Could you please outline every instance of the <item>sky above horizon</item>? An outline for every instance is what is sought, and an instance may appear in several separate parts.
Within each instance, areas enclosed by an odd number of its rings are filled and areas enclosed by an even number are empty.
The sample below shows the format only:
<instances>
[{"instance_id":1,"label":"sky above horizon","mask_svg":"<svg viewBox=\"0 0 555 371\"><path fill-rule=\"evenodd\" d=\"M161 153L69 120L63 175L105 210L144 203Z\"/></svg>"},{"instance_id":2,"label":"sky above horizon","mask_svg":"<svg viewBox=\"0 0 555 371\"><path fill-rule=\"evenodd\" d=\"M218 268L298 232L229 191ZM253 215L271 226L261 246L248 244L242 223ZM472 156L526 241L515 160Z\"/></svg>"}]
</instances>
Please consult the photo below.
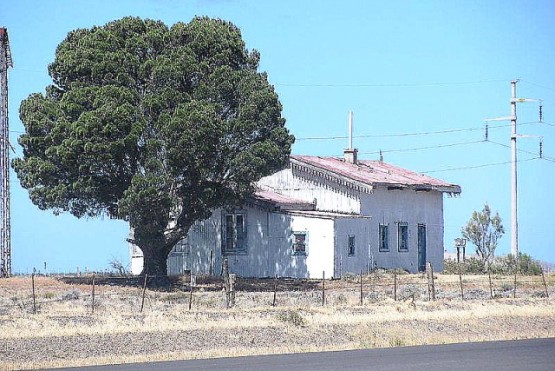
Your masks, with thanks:
<instances>
[{"instance_id":1,"label":"sky above horizon","mask_svg":"<svg viewBox=\"0 0 555 371\"><path fill-rule=\"evenodd\" d=\"M17 139L24 130L18 116L20 102L32 93L42 92L51 81L46 68L53 60L56 47L72 29L103 25L126 15L160 20L169 25L179 22L188 22L195 16L207 16L229 20L240 28L248 49L258 49L261 54L260 70L266 71L280 98L287 127L297 140L293 148L293 154L340 156L347 145L347 117L350 110L354 111L354 145L363 159L377 159L381 149L384 161L460 185L463 191L460 197L444 197L445 249L453 252L453 243L474 210L481 210L485 202L500 214L507 232L500 241L497 254L507 254L510 246L510 121L489 122L489 142L484 141L484 119L510 115L510 81L518 78L517 97L542 99L544 123L538 123L538 103L518 104L518 132L527 136L518 139L520 251L542 260L555 262L555 236L552 225L555 200L550 191L555 180L555 68L549 67L555 59L555 3L548 1L364 1L148 0L47 1L5 0L0 11L0 25L8 29L14 67L9 70L9 104L10 140L16 151L15 158L22 155ZM106 219L77 219L70 215L55 216L34 206L12 170L11 176L12 242L13 271L17 273L29 273L34 269L51 272L105 270L113 259L128 265L127 223ZM543 159L538 158L540 137L543 143Z\"/></svg>"}]
</instances>

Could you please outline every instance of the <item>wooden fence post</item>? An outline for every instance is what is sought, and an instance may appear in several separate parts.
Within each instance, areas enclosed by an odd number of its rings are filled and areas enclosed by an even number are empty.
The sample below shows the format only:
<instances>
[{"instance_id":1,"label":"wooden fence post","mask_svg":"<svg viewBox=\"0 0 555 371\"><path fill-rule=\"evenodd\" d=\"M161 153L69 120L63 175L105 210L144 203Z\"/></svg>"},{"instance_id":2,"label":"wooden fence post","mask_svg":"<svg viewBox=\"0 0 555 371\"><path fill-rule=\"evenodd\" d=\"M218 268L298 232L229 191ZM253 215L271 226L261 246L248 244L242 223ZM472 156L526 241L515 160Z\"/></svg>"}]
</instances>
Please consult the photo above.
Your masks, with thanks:
<instances>
[{"instance_id":1,"label":"wooden fence post","mask_svg":"<svg viewBox=\"0 0 555 371\"><path fill-rule=\"evenodd\" d=\"M142 313L144 305L146 291L148 275L145 273L143 288L142 293L142 298L140 312Z\"/></svg>"},{"instance_id":2,"label":"wooden fence post","mask_svg":"<svg viewBox=\"0 0 555 371\"><path fill-rule=\"evenodd\" d=\"M518 269L516 268L515 267L514 278L514 283L513 298L516 298L517 284L517 273Z\"/></svg>"},{"instance_id":3,"label":"wooden fence post","mask_svg":"<svg viewBox=\"0 0 555 371\"><path fill-rule=\"evenodd\" d=\"M428 288L429 300L430 298L430 293L431 295L431 299L434 300L436 299L435 290L435 284L434 280L433 267L430 261L427 264L428 271L427 269L428 277Z\"/></svg>"},{"instance_id":4,"label":"wooden fence post","mask_svg":"<svg viewBox=\"0 0 555 371\"><path fill-rule=\"evenodd\" d=\"M397 301L397 292L398 286L397 277L397 273L395 270L394 275L394 293L393 291L394 297L394 301Z\"/></svg>"},{"instance_id":5,"label":"wooden fence post","mask_svg":"<svg viewBox=\"0 0 555 371\"><path fill-rule=\"evenodd\" d=\"M229 272L228 261L226 257L223 261L222 266L222 273L224 280L225 302L225 304L226 308L230 308L231 303L230 296L230 281Z\"/></svg>"},{"instance_id":6,"label":"wooden fence post","mask_svg":"<svg viewBox=\"0 0 555 371\"><path fill-rule=\"evenodd\" d=\"M490 295L490 299L492 299L494 298L493 291L491 275L491 271L489 266L488 269L488 275L489 283Z\"/></svg>"},{"instance_id":7,"label":"wooden fence post","mask_svg":"<svg viewBox=\"0 0 555 371\"><path fill-rule=\"evenodd\" d=\"M95 300L95 276L93 273L92 282L92 294L91 309L91 313L94 314Z\"/></svg>"},{"instance_id":8,"label":"wooden fence post","mask_svg":"<svg viewBox=\"0 0 555 371\"><path fill-rule=\"evenodd\" d=\"M363 272L361 269L360 278L360 304L362 307L363 303Z\"/></svg>"},{"instance_id":9,"label":"wooden fence post","mask_svg":"<svg viewBox=\"0 0 555 371\"><path fill-rule=\"evenodd\" d=\"M459 264L459 278L460 284L461 300L464 300L464 292L462 276L462 269L460 263Z\"/></svg>"},{"instance_id":10,"label":"wooden fence post","mask_svg":"<svg viewBox=\"0 0 555 371\"><path fill-rule=\"evenodd\" d=\"M190 289L189 298L188 309L189 311L192 309L193 291L193 287L196 281L196 280L193 274L191 272L190 277Z\"/></svg>"},{"instance_id":11,"label":"wooden fence post","mask_svg":"<svg viewBox=\"0 0 555 371\"><path fill-rule=\"evenodd\" d=\"M235 305L235 288L236 278L236 274L229 274L229 299L230 307L236 306Z\"/></svg>"},{"instance_id":12,"label":"wooden fence post","mask_svg":"<svg viewBox=\"0 0 555 371\"><path fill-rule=\"evenodd\" d=\"M273 299L273 301L272 306L276 307L277 291L278 282L278 278L277 274L275 274L274 281Z\"/></svg>"},{"instance_id":13,"label":"wooden fence post","mask_svg":"<svg viewBox=\"0 0 555 371\"><path fill-rule=\"evenodd\" d=\"M545 291L546 297L549 298L549 294L548 289L546 282L545 276L543 270L543 268L541 268L541 273L544 287Z\"/></svg>"},{"instance_id":14,"label":"wooden fence post","mask_svg":"<svg viewBox=\"0 0 555 371\"><path fill-rule=\"evenodd\" d=\"M430 278L429 267L429 263L426 263L426 272L428 297L428 301L432 300L431 299L431 291Z\"/></svg>"},{"instance_id":15,"label":"wooden fence post","mask_svg":"<svg viewBox=\"0 0 555 371\"><path fill-rule=\"evenodd\" d=\"M33 272L32 275L32 288L33 306L33 312L35 315L37 311L36 308L36 302L35 285L35 272Z\"/></svg>"},{"instance_id":16,"label":"wooden fence post","mask_svg":"<svg viewBox=\"0 0 555 371\"><path fill-rule=\"evenodd\" d=\"M325 304L325 271L323 271L322 280L322 306L326 305Z\"/></svg>"}]
</instances>

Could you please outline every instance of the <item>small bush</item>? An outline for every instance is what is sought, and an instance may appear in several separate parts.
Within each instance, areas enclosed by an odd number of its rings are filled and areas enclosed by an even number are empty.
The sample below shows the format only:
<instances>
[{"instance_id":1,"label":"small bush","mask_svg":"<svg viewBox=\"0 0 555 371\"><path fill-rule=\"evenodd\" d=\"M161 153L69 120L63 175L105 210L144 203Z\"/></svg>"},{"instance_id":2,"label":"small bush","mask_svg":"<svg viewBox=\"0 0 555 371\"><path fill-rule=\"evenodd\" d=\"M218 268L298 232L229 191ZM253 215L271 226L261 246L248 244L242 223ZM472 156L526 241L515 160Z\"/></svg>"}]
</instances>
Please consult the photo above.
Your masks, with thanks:
<instances>
[{"instance_id":1,"label":"small bush","mask_svg":"<svg viewBox=\"0 0 555 371\"><path fill-rule=\"evenodd\" d=\"M499 257L495 259L490 268L492 273L506 275L511 275L515 273L515 267L518 273L525 275L541 275L542 269L540 264L536 260L532 259L530 255L522 253L519 253L518 266L516 261L513 255L508 255L503 257Z\"/></svg>"},{"instance_id":2,"label":"small bush","mask_svg":"<svg viewBox=\"0 0 555 371\"><path fill-rule=\"evenodd\" d=\"M61 297L62 300L68 300L66 301L72 300L76 300L80 298L81 293L79 290L73 289L63 294Z\"/></svg>"},{"instance_id":3,"label":"small bush","mask_svg":"<svg viewBox=\"0 0 555 371\"><path fill-rule=\"evenodd\" d=\"M510 291L514 290L514 286L512 284L508 283L507 284L506 282L501 285L501 290L507 292L505 291Z\"/></svg>"},{"instance_id":4,"label":"small bush","mask_svg":"<svg viewBox=\"0 0 555 371\"><path fill-rule=\"evenodd\" d=\"M488 269L493 274L506 275L510 275L514 274L517 263L515 259L511 254L506 256L495 258L488 267L479 259L474 257L468 258L464 261L459 263L454 260L445 260L444 265L444 272L448 274L458 274L460 269L463 274L478 274L487 273ZM519 253L518 266L518 273L525 275L540 275L542 271L541 265L528 254Z\"/></svg>"},{"instance_id":5,"label":"small bush","mask_svg":"<svg viewBox=\"0 0 555 371\"><path fill-rule=\"evenodd\" d=\"M401 347L406 345L406 342L402 339L399 337L396 336L390 339L389 340L389 345L392 347Z\"/></svg>"},{"instance_id":6,"label":"small bush","mask_svg":"<svg viewBox=\"0 0 555 371\"><path fill-rule=\"evenodd\" d=\"M445 260L444 265L444 272L448 274L458 274L460 270L464 274L481 274L486 272L485 266L482 261L476 258L472 257L466 259L460 263L454 260Z\"/></svg>"},{"instance_id":7,"label":"small bush","mask_svg":"<svg viewBox=\"0 0 555 371\"><path fill-rule=\"evenodd\" d=\"M336 300L337 304L342 305L346 305L348 302L347 297L342 293L340 293L337 298Z\"/></svg>"},{"instance_id":8,"label":"small bush","mask_svg":"<svg viewBox=\"0 0 555 371\"><path fill-rule=\"evenodd\" d=\"M304 326L306 325L306 321L298 311L290 310L288 310L284 312L280 312L277 317L278 320L287 324L290 324L296 326Z\"/></svg>"}]
</instances>

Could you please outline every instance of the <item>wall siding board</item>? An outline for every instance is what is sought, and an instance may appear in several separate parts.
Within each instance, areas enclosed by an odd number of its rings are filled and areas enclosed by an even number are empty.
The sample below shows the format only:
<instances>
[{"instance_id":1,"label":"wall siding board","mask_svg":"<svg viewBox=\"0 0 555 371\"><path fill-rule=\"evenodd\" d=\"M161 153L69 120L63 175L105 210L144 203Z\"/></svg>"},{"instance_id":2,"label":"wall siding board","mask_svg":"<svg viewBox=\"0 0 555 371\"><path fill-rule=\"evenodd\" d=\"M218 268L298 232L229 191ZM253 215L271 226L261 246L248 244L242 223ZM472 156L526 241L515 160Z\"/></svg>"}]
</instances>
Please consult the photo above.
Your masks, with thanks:
<instances>
[{"instance_id":1,"label":"wall siding board","mask_svg":"<svg viewBox=\"0 0 555 371\"><path fill-rule=\"evenodd\" d=\"M327 277L339 277L346 274L355 274L375 268L400 268L415 273L418 269L418 251L417 240L419 223L426 226L427 258L433 265L435 271L443 271L444 234L443 215L443 194L438 191L417 191L408 188L398 189L376 187L371 190L351 186L330 178L323 172L287 168L259 181L261 187L270 189L283 195L309 202L317 201L316 210L343 214L329 217L273 211L254 205L246 205L247 241L247 252L222 255L222 209L216 210L209 219L195 223L187 236L189 247L188 253L171 252L168 262L169 274L181 274L185 271L207 274L210 269L210 256L212 251L214 274L220 274L223 259L227 258L232 272L245 277L301 277L320 278L324 270ZM295 255L292 250L293 232L306 231L308 238L306 255ZM408 223L408 252L400 252L397 247L398 223ZM389 228L389 252L379 252L379 224L387 224ZM356 251L353 257L348 254L348 235L355 236ZM138 269L141 258L136 253L132 258L133 274Z\"/></svg>"},{"instance_id":2,"label":"wall siding board","mask_svg":"<svg viewBox=\"0 0 555 371\"><path fill-rule=\"evenodd\" d=\"M291 168L287 168L267 177L262 178L258 183L260 186L269 188L274 191L281 194L308 202L312 202L316 199L316 209L322 211L338 212L360 214L360 204L359 195L360 193L322 178L314 174L308 174L298 171L294 172Z\"/></svg>"}]
</instances>

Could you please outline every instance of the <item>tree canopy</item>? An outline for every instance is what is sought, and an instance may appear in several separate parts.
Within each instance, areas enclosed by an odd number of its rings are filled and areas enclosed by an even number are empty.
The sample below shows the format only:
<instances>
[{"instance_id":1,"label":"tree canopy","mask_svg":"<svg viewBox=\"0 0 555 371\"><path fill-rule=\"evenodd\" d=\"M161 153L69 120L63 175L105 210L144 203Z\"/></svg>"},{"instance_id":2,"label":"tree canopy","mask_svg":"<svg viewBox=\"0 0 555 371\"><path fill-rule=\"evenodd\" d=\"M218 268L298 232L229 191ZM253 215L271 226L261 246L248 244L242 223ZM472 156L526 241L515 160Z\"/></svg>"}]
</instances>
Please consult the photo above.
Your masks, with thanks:
<instances>
[{"instance_id":1,"label":"tree canopy","mask_svg":"<svg viewBox=\"0 0 555 371\"><path fill-rule=\"evenodd\" d=\"M193 222L208 217L215 208L239 206L254 190L254 182L286 166L294 138L284 126L279 99L265 73L258 72L259 54L256 50L248 51L237 26L222 20L198 17L187 23L177 23L170 27L159 21L127 17L99 27L73 30L57 47L54 62L47 67L54 84L47 86L45 94L33 93L20 104L20 117L26 131L19 138L24 157L13 160L13 165L22 186L28 190L32 202L41 209L50 209L55 213L68 212L77 217L106 215L128 221L134 232L134 242L144 253L146 274L166 273L166 258L174 244L184 238Z\"/></svg>"},{"instance_id":2,"label":"tree canopy","mask_svg":"<svg viewBox=\"0 0 555 371\"><path fill-rule=\"evenodd\" d=\"M501 219L497 211L493 217L492 212L488 204L485 204L482 212L474 211L470 219L465 227L460 230L463 237L469 240L475 245L477 254L485 268L487 267L487 263L490 263L493 257L499 240L505 232Z\"/></svg>"}]
</instances>

